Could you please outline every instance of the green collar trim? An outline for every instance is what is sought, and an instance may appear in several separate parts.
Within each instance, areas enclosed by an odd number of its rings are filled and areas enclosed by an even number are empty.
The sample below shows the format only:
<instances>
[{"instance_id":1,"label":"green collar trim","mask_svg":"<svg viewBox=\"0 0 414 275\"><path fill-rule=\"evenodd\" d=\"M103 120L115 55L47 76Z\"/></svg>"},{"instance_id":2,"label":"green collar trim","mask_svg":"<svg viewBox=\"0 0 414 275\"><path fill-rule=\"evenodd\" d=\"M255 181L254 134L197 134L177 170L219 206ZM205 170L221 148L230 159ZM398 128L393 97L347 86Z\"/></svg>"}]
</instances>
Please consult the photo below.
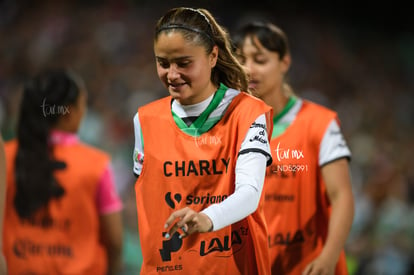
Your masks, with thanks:
<instances>
[{"instance_id":1,"label":"green collar trim","mask_svg":"<svg viewBox=\"0 0 414 275\"><path fill-rule=\"evenodd\" d=\"M272 137L270 138L274 138L282 134L290 124L291 123L280 123L281 118L287 114L290 111L297 101L297 97L295 96L290 96L290 97L286 105L281 112L276 115L273 119L273 128Z\"/></svg>"},{"instance_id":2,"label":"green collar trim","mask_svg":"<svg viewBox=\"0 0 414 275\"><path fill-rule=\"evenodd\" d=\"M198 136L205 132L212 127L211 122L207 123L209 127L207 128L205 127L207 122L210 115L218 106L224 97L226 92L229 89L224 84L220 83L220 87L218 89L215 93L211 101L208 106L192 124L188 126L181 118L172 111L173 118L177 126L183 131L190 135L194 136Z\"/></svg>"},{"instance_id":3,"label":"green collar trim","mask_svg":"<svg viewBox=\"0 0 414 275\"><path fill-rule=\"evenodd\" d=\"M297 101L297 97L295 96L290 96L288 101L286 105L285 106L282 111L275 116L274 115L273 122L275 124L277 124L280 119L291 110L291 109Z\"/></svg>"}]
</instances>

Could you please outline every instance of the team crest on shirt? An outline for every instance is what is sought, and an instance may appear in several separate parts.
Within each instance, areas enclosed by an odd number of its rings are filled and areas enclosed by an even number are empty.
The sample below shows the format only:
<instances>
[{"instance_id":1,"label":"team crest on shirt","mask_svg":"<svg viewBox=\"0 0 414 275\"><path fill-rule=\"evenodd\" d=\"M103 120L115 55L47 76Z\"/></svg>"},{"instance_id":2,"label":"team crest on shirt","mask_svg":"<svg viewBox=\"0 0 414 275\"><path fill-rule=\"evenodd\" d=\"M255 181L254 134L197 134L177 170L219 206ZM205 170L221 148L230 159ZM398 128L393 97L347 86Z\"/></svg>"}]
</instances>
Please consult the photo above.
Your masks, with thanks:
<instances>
[{"instance_id":1,"label":"team crest on shirt","mask_svg":"<svg viewBox=\"0 0 414 275\"><path fill-rule=\"evenodd\" d=\"M134 153L134 161L137 163L143 164L144 154L135 150Z\"/></svg>"}]
</instances>

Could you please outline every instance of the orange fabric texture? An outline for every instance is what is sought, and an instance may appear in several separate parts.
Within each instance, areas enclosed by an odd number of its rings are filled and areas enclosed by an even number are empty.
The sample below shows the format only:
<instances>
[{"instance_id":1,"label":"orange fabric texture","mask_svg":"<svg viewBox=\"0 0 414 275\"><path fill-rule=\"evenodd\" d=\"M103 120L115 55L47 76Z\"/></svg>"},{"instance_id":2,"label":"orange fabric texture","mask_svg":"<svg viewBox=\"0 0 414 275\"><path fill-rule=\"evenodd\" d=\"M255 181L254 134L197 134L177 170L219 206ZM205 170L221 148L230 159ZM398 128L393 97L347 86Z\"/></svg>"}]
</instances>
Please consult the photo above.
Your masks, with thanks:
<instances>
[{"instance_id":1,"label":"orange fabric texture","mask_svg":"<svg viewBox=\"0 0 414 275\"><path fill-rule=\"evenodd\" d=\"M164 98L139 109L139 113L144 143L144 159L143 170L136 183L137 211L143 259L141 274L173 273L190 274L270 274L270 265L267 244L267 232L263 212L263 195L258 210L243 220L214 232L195 234L180 240L177 233L167 240L163 237L165 233L164 224L171 212L186 206L198 211L223 200L235 191L235 166L239 150L250 126L260 114L267 113L269 136L272 129L271 116L271 108L250 95L242 93L233 99L222 119L211 129L198 137L187 135L178 128L173 119L171 112L171 97Z\"/></svg>"},{"instance_id":2,"label":"orange fabric texture","mask_svg":"<svg viewBox=\"0 0 414 275\"><path fill-rule=\"evenodd\" d=\"M294 121L283 134L271 140L271 144L273 163L267 170L264 188L265 198L265 214L269 232L269 247L272 264L272 274L296 275L302 274L305 268L321 251L326 238L330 212L330 205L318 163L320 144L327 128L332 119L337 119L336 113L321 106L316 105L305 100L302 107ZM347 274L345 258L343 251L337 266L337 274Z\"/></svg>"},{"instance_id":3,"label":"orange fabric texture","mask_svg":"<svg viewBox=\"0 0 414 275\"><path fill-rule=\"evenodd\" d=\"M64 161L67 165L66 169L55 171L55 177L65 190L65 195L58 199L54 199L49 202L48 210L52 219L46 222L36 218L29 221L22 221L18 216L15 210L13 201L16 190L15 186L14 163L18 145L16 141L10 141L5 145L7 161L7 192L5 218L3 238L4 250L10 274L106 274L107 266L106 252L99 241L99 216L96 201L98 183L109 160L109 156L105 153L82 143L77 143L73 145L58 145L54 147L55 158Z\"/></svg>"}]
</instances>

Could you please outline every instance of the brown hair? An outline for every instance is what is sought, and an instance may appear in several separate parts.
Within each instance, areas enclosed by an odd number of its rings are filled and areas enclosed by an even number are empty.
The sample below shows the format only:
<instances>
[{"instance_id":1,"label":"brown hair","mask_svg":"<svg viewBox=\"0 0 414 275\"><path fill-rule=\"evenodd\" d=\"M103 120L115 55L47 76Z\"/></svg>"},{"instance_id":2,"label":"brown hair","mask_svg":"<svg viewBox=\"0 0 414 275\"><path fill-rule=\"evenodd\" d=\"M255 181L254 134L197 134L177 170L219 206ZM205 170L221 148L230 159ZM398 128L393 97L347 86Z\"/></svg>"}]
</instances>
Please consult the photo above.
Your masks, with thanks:
<instances>
[{"instance_id":1,"label":"brown hair","mask_svg":"<svg viewBox=\"0 0 414 275\"><path fill-rule=\"evenodd\" d=\"M210 53L215 45L219 48L217 63L212 72L211 80L217 87L221 83L230 88L247 91L248 85L248 80L247 75L242 66L233 53L229 34L224 28L217 23L215 19L209 11L205 9L196 9L184 7L178 7L170 10L163 16L158 21L155 28L155 34L154 41L157 41L159 34L165 32L177 31L181 32L185 39L192 42L205 47L207 53Z\"/></svg>"}]
</instances>

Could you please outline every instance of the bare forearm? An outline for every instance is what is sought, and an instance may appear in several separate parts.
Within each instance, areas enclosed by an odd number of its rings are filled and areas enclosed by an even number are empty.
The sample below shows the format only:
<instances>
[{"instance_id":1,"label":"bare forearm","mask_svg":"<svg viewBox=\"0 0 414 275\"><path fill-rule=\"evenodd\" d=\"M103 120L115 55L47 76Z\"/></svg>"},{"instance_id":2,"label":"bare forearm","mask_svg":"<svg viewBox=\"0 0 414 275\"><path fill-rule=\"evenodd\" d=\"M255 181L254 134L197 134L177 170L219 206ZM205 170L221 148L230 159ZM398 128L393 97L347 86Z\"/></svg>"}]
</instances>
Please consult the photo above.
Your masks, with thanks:
<instances>
[{"instance_id":1,"label":"bare forearm","mask_svg":"<svg viewBox=\"0 0 414 275\"><path fill-rule=\"evenodd\" d=\"M341 252L344 247L352 225L354 214L354 204L353 197L351 191L339 193L337 196L332 202L332 210L328 228L328 234L327 238L322 254L333 258L334 259L338 259Z\"/></svg>"},{"instance_id":2,"label":"bare forearm","mask_svg":"<svg viewBox=\"0 0 414 275\"><path fill-rule=\"evenodd\" d=\"M109 262L108 269L108 275L115 275L119 274L122 270L122 253L119 251L114 251L112 254L111 251L108 255L108 264Z\"/></svg>"},{"instance_id":3,"label":"bare forearm","mask_svg":"<svg viewBox=\"0 0 414 275\"><path fill-rule=\"evenodd\" d=\"M120 212L114 212L116 213L108 214L101 216L102 232L102 244L106 247L108 260L108 274L110 275L119 274L122 268L122 259L123 237L123 229L122 220Z\"/></svg>"}]
</instances>

